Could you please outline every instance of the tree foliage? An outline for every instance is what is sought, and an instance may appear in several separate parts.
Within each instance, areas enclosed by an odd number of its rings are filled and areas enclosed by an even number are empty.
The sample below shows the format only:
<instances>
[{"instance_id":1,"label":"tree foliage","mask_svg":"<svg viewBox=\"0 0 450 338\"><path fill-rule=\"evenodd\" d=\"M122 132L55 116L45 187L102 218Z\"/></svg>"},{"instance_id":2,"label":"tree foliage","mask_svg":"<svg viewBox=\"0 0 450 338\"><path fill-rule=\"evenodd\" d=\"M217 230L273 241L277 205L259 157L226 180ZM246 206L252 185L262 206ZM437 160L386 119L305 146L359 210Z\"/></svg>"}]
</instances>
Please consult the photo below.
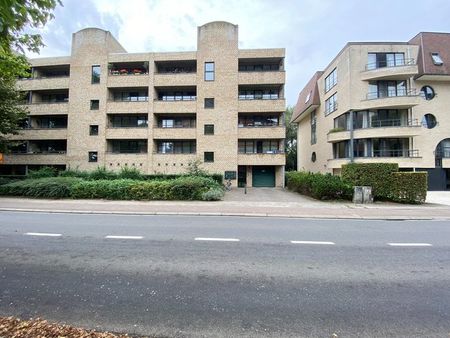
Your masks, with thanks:
<instances>
[{"instance_id":1,"label":"tree foliage","mask_svg":"<svg viewBox=\"0 0 450 338\"><path fill-rule=\"evenodd\" d=\"M53 18L52 12L56 5L61 4L60 0L0 0L0 152L3 152L7 146L7 141L6 134L17 134L19 127L19 122L26 117L26 109L21 105L23 96L17 89L15 83L17 78L29 76L29 64L24 54L25 50L37 53L43 45L41 34L31 34L23 32L25 29L42 27L49 20Z\"/></svg>"},{"instance_id":2,"label":"tree foliage","mask_svg":"<svg viewBox=\"0 0 450 338\"><path fill-rule=\"evenodd\" d=\"M288 106L285 113L286 137L286 170L288 171L297 169L297 124L290 122L294 109L294 107Z\"/></svg>"}]
</instances>

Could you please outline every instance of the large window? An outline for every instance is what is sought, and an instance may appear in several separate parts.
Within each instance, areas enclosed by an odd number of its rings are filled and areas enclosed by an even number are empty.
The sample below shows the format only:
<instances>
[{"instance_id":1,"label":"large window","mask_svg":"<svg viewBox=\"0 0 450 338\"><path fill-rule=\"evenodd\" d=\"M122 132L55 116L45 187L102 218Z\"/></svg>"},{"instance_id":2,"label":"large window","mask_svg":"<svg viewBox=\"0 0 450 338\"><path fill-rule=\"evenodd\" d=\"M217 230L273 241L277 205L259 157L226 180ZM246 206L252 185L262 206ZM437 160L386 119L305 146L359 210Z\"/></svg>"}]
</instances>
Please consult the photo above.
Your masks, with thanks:
<instances>
[{"instance_id":1,"label":"large window","mask_svg":"<svg viewBox=\"0 0 450 338\"><path fill-rule=\"evenodd\" d=\"M98 65L94 65L93 67L92 65L91 82L92 84L96 84L100 83L100 81L101 67Z\"/></svg>"},{"instance_id":2,"label":"large window","mask_svg":"<svg viewBox=\"0 0 450 338\"><path fill-rule=\"evenodd\" d=\"M325 115L327 115L337 110L337 93L335 93L325 101Z\"/></svg>"},{"instance_id":3,"label":"large window","mask_svg":"<svg viewBox=\"0 0 450 338\"><path fill-rule=\"evenodd\" d=\"M337 68L335 68L325 79L325 92L327 92L337 84Z\"/></svg>"},{"instance_id":4,"label":"large window","mask_svg":"<svg viewBox=\"0 0 450 338\"><path fill-rule=\"evenodd\" d=\"M135 102L148 101L148 91L146 90L137 90L135 91L114 92L113 96L113 100L116 101Z\"/></svg>"},{"instance_id":5,"label":"large window","mask_svg":"<svg viewBox=\"0 0 450 338\"><path fill-rule=\"evenodd\" d=\"M279 124L279 118L278 116L268 115L267 116L261 115L240 115L238 121L238 126L241 127L267 127L278 126Z\"/></svg>"},{"instance_id":6,"label":"large window","mask_svg":"<svg viewBox=\"0 0 450 338\"><path fill-rule=\"evenodd\" d=\"M112 140L112 152L115 153L147 153L147 140Z\"/></svg>"},{"instance_id":7,"label":"large window","mask_svg":"<svg viewBox=\"0 0 450 338\"><path fill-rule=\"evenodd\" d=\"M215 66L214 62L205 62L204 75L205 82L206 81L214 81L215 79Z\"/></svg>"},{"instance_id":8,"label":"large window","mask_svg":"<svg viewBox=\"0 0 450 338\"><path fill-rule=\"evenodd\" d=\"M275 153L282 153L279 149L279 140L239 140L238 145L238 152L247 154L268 153L266 154Z\"/></svg>"},{"instance_id":9,"label":"large window","mask_svg":"<svg viewBox=\"0 0 450 338\"><path fill-rule=\"evenodd\" d=\"M310 118L311 118L310 122L311 128L311 144L316 144L317 140L316 126L317 124L316 112L314 111L313 111Z\"/></svg>"},{"instance_id":10,"label":"large window","mask_svg":"<svg viewBox=\"0 0 450 338\"><path fill-rule=\"evenodd\" d=\"M405 60L404 53L368 53L368 59L367 70L369 70L386 67L390 67L401 66L405 65Z\"/></svg>"},{"instance_id":11,"label":"large window","mask_svg":"<svg viewBox=\"0 0 450 338\"><path fill-rule=\"evenodd\" d=\"M385 81L369 82L369 88L368 99L374 99L388 97L404 96L408 95L407 86L405 80L400 80L398 81Z\"/></svg>"},{"instance_id":12,"label":"large window","mask_svg":"<svg viewBox=\"0 0 450 338\"><path fill-rule=\"evenodd\" d=\"M163 117L159 119L158 123L158 127L161 128L195 128L196 126L196 119L193 117Z\"/></svg>"},{"instance_id":13,"label":"large window","mask_svg":"<svg viewBox=\"0 0 450 338\"><path fill-rule=\"evenodd\" d=\"M148 117L145 115L112 115L111 120L110 118L111 124L112 128L146 128L148 125Z\"/></svg>"},{"instance_id":14,"label":"large window","mask_svg":"<svg viewBox=\"0 0 450 338\"><path fill-rule=\"evenodd\" d=\"M239 90L239 100L264 100L275 99L279 99L279 91L274 89L260 89L256 90Z\"/></svg>"},{"instance_id":15,"label":"large window","mask_svg":"<svg viewBox=\"0 0 450 338\"><path fill-rule=\"evenodd\" d=\"M158 92L158 100L163 101L195 101L196 99L196 90L187 90L183 91L164 91Z\"/></svg>"},{"instance_id":16,"label":"large window","mask_svg":"<svg viewBox=\"0 0 450 338\"><path fill-rule=\"evenodd\" d=\"M163 154L191 154L196 153L196 141L194 140L188 140L186 141L159 141L157 144L158 153Z\"/></svg>"}]
</instances>

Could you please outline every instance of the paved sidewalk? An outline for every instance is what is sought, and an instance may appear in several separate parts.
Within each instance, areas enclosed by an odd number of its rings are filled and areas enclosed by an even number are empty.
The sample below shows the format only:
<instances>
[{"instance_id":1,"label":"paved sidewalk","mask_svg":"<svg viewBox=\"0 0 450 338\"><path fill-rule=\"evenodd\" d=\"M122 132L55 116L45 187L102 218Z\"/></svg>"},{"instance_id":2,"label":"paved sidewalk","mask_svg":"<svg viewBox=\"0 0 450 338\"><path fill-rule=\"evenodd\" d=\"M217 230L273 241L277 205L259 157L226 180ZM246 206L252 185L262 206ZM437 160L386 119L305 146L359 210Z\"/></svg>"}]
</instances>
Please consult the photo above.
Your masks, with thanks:
<instances>
[{"instance_id":1,"label":"paved sidewalk","mask_svg":"<svg viewBox=\"0 0 450 338\"><path fill-rule=\"evenodd\" d=\"M241 189L235 189L227 193L223 201L214 202L192 201L124 201L89 200L55 200L12 198L0 198L0 210L55 212L76 213L132 214L143 215L205 215L228 216L263 216L303 218L352 219L450 219L450 207L446 205L427 203L423 205L407 205L392 203L376 203L369 205L357 205L347 202L334 201L330 202L319 201L281 189L249 189L246 196Z\"/></svg>"}]
</instances>

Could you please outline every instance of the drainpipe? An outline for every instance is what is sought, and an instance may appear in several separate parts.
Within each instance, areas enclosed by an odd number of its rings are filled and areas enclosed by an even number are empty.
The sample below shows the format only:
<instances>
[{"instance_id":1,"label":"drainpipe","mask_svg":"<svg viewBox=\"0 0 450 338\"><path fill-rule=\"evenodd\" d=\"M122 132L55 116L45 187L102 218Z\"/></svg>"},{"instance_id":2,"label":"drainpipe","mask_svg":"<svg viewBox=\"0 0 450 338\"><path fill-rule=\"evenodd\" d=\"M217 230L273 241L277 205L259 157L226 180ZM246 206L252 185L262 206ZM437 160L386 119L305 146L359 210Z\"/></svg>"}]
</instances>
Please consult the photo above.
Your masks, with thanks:
<instances>
[{"instance_id":1,"label":"drainpipe","mask_svg":"<svg viewBox=\"0 0 450 338\"><path fill-rule=\"evenodd\" d=\"M354 135L354 126L353 122L354 118L354 113L351 109L349 113L350 121L350 141L349 148L350 162L353 163L354 161L354 145L353 141Z\"/></svg>"}]
</instances>

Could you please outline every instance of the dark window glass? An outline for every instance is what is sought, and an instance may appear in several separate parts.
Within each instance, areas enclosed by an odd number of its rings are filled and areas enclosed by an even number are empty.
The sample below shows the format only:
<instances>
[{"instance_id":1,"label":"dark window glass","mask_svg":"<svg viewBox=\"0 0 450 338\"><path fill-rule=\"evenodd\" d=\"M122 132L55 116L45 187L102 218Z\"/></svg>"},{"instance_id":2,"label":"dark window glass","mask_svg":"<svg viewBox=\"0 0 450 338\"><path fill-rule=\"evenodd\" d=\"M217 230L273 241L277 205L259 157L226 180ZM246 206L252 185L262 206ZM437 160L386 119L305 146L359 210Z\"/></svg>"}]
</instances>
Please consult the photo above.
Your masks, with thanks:
<instances>
[{"instance_id":1,"label":"dark window glass","mask_svg":"<svg viewBox=\"0 0 450 338\"><path fill-rule=\"evenodd\" d=\"M317 122L316 116L316 112L315 111L311 113L310 127L311 129L311 144L316 144L317 140L316 128Z\"/></svg>"},{"instance_id":2,"label":"dark window glass","mask_svg":"<svg viewBox=\"0 0 450 338\"><path fill-rule=\"evenodd\" d=\"M91 136L95 136L98 135L99 131L99 126L97 125L90 125L89 133Z\"/></svg>"},{"instance_id":3,"label":"dark window glass","mask_svg":"<svg viewBox=\"0 0 450 338\"><path fill-rule=\"evenodd\" d=\"M316 152L312 152L311 157L311 161L314 162L316 161Z\"/></svg>"},{"instance_id":4,"label":"dark window glass","mask_svg":"<svg viewBox=\"0 0 450 338\"><path fill-rule=\"evenodd\" d=\"M422 121L422 125L427 128L430 129L436 127L437 123L437 121L434 115L432 114L425 114Z\"/></svg>"},{"instance_id":5,"label":"dark window glass","mask_svg":"<svg viewBox=\"0 0 450 338\"><path fill-rule=\"evenodd\" d=\"M204 162L214 162L214 152L204 152Z\"/></svg>"},{"instance_id":6,"label":"dark window glass","mask_svg":"<svg viewBox=\"0 0 450 338\"><path fill-rule=\"evenodd\" d=\"M421 88L421 92L420 92L422 97L427 100L431 100L435 97L435 93L432 87L430 86L424 86Z\"/></svg>"},{"instance_id":7,"label":"dark window glass","mask_svg":"<svg viewBox=\"0 0 450 338\"><path fill-rule=\"evenodd\" d=\"M92 70L91 81L92 84L96 84L100 83L100 79L101 69L99 65L94 65L96 66L92 66Z\"/></svg>"},{"instance_id":8,"label":"dark window glass","mask_svg":"<svg viewBox=\"0 0 450 338\"><path fill-rule=\"evenodd\" d=\"M98 110L99 108L99 100L91 100L90 103L90 109L93 110Z\"/></svg>"},{"instance_id":9,"label":"dark window glass","mask_svg":"<svg viewBox=\"0 0 450 338\"><path fill-rule=\"evenodd\" d=\"M204 108L206 109L210 109L214 108L214 98L205 98L204 101Z\"/></svg>"},{"instance_id":10,"label":"dark window glass","mask_svg":"<svg viewBox=\"0 0 450 338\"><path fill-rule=\"evenodd\" d=\"M88 161L91 162L97 162L98 158L98 152L89 152L88 155Z\"/></svg>"},{"instance_id":11,"label":"dark window glass","mask_svg":"<svg viewBox=\"0 0 450 338\"><path fill-rule=\"evenodd\" d=\"M215 77L215 67L214 62L205 62L204 77L205 81L214 81Z\"/></svg>"},{"instance_id":12,"label":"dark window glass","mask_svg":"<svg viewBox=\"0 0 450 338\"><path fill-rule=\"evenodd\" d=\"M214 135L214 125L212 124L206 124L208 125L204 125L204 134L207 135Z\"/></svg>"}]
</instances>

